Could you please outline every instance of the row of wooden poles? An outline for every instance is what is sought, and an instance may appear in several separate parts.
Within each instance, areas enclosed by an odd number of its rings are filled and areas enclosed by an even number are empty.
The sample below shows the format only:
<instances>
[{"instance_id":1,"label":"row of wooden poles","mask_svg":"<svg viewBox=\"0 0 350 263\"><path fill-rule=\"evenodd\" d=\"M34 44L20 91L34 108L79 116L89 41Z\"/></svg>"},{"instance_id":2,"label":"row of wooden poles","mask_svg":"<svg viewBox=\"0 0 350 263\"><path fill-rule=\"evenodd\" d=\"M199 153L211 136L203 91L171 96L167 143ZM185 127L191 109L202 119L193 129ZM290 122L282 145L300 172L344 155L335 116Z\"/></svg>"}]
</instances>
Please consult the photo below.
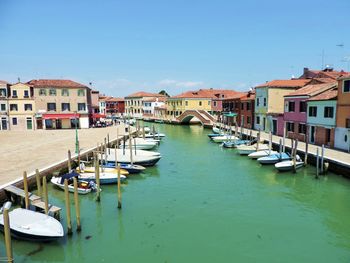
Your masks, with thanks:
<instances>
[{"instance_id":1,"label":"row of wooden poles","mask_svg":"<svg viewBox=\"0 0 350 263\"><path fill-rule=\"evenodd\" d=\"M96 201L100 202L100 165L96 154L100 153L102 158L103 152L106 156L107 147L110 145L109 138L109 133L104 140L104 145L101 143L93 153L93 162L95 167L96 183L97 186ZM5 241L7 260L9 262L13 262L13 254L10 228L9 211L6 207L3 212ZM44 199L44 211L47 216L49 213L49 202L47 186L47 177L43 176L41 181L39 171L37 168L35 173L38 195ZM68 184L68 180L64 179L65 204L66 208L67 230L68 235L73 234L72 227L70 200ZM78 183L76 178L73 178L74 192L74 202L76 218L77 232L81 231L81 221L79 200L78 193ZM25 170L23 173L23 185L25 196L24 200L25 202L25 209L29 209L30 207L29 191L27 173ZM120 164L117 165L118 177L117 185L118 199L118 209L122 209L121 179L120 181ZM70 172L72 168L71 163L71 153L68 149L68 172ZM78 153L78 166L80 169L80 150ZM129 128L129 132L130 146L131 144L131 134ZM117 152L115 146L115 153L117 158ZM117 132L117 144L119 138Z\"/></svg>"},{"instance_id":2,"label":"row of wooden poles","mask_svg":"<svg viewBox=\"0 0 350 263\"><path fill-rule=\"evenodd\" d=\"M321 155L320 152L319 147L316 148L316 173L315 178L318 179L320 174L324 174L327 172L328 164L326 165L324 161L324 155L325 149L324 144L322 144L321 149ZM293 171L295 174L296 170L296 157L297 151L298 139L291 139L291 154L293 162ZM308 131L306 131L305 146L305 150L304 165L307 165L308 159ZM282 143L280 139L280 145L283 144L283 152L285 152L285 140L286 128L284 124L283 138L283 142ZM259 130L257 134L257 151L259 146L260 138L261 131ZM244 133L244 129L242 125L240 127L240 136L241 140ZM271 148L272 140L272 133L270 130L269 135L269 142ZM235 135L239 134L238 133L238 126L236 123L235 128ZM252 134L252 130L250 130L250 134L249 135L251 141L253 137ZM232 131L231 126L227 126L226 130ZM219 125L220 128L225 128L224 124L223 126Z\"/></svg>"}]
</instances>

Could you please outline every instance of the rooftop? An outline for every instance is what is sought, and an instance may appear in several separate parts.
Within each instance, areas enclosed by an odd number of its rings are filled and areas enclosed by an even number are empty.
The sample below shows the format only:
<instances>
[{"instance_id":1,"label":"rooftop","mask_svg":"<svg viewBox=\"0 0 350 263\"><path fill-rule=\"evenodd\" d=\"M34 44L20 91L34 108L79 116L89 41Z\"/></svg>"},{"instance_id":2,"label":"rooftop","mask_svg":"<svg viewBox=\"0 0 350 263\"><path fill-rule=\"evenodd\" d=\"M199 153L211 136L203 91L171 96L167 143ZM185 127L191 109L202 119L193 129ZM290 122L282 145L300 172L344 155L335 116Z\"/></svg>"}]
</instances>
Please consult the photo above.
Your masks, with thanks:
<instances>
[{"instance_id":1,"label":"rooftop","mask_svg":"<svg viewBox=\"0 0 350 263\"><path fill-rule=\"evenodd\" d=\"M276 87L277 88L291 88L302 87L309 83L312 80L308 79L291 79L289 80L273 80L259 85L255 87L257 88L264 87L268 87L272 88Z\"/></svg>"},{"instance_id":2,"label":"rooftop","mask_svg":"<svg viewBox=\"0 0 350 263\"><path fill-rule=\"evenodd\" d=\"M334 81L330 83L318 84L310 84L303 87L299 89L284 96L285 97L304 96L315 96L325 91L333 88L337 86L337 85L336 81L332 80Z\"/></svg>"},{"instance_id":3,"label":"rooftop","mask_svg":"<svg viewBox=\"0 0 350 263\"><path fill-rule=\"evenodd\" d=\"M26 83L35 87L56 87L75 88L87 88L87 86L71 80L55 79L40 79L36 80L31 80Z\"/></svg>"},{"instance_id":4,"label":"rooftop","mask_svg":"<svg viewBox=\"0 0 350 263\"><path fill-rule=\"evenodd\" d=\"M329 100L336 99L337 98L338 90L337 88L334 88L327 90L307 100L310 101L318 101Z\"/></svg>"},{"instance_id":5,"label":"rooftop","mask_svg":"<svg viewBox=\"0 0 350 263\"><path fill-rule=\"evenodd\" d=\"M223 99L234 96L239 92L234 91L234 90L214 89L200 89L196 91L188 91L172 97L170 98L206 98L219 99Z\"/></svg>"},{"instance_id":6,"label":"rooftop","mask_svg":"<svg viewBox=\"0 0 350 263\"><path fill-rule=\"evenodd\" d=\"M0 85L4 85L9 84L9 83L3 80L0 80Z\"/></svg>"},{"instance_id":7,"label":"rooftop","mask_svg":"<svg viewBox=\"0 0 350 263\"><path fill-rule=\"evenodd\" d=\"M156 93L152 93L140 91L141 92L137 92L129 95L124 98L137 97L167 97L164 95Z\"/></svg>"}]
</instances>

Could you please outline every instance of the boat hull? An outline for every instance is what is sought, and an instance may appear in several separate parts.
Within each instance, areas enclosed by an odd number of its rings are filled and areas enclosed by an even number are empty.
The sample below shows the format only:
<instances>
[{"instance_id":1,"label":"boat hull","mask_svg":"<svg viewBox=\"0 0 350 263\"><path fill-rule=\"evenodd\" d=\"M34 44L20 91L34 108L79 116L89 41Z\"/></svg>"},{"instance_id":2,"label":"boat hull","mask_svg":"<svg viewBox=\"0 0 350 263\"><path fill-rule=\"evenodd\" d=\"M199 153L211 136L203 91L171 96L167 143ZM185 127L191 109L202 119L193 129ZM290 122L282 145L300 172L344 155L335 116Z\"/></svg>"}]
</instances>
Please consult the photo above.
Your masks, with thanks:
<instances>
[{"instance_id":1,"label":"boat hull","mask_svg":"<svg viewBox=\"0 0 350 263\"><path fill-rule=\"evenodd\" d=\"M264 151L260 151L254 152L248 155L249 158L253 159L257 159L263 157L269 156L270 155L277 154L277 152L276 151L262 150Z\"/></svg>"},{"instance_id":2,"label":"boat hull","mask_svg":"<svg viewBox=\"0 0 350 263\"><path fill-rule=\"evenodd\" d=\"M293 165L293 161L284 161L275 164L275 168L279 171L284 172L288 171L292 171L294 169ZM298 169L304 166L304 163L300 161L296 161L296 169Z\"/></svg>"},{"instance_id":3,"label":"boat hull","mask_svg":"<svg viewBox=\"0 0 350 263\"><path fill-rule=\"evenodd\" d=\"M262 164L275 164L279 162L291 160L291 158L289 154L283 153L281 154L277 153L279 154L275 154L268 156L258 158L257 161Z\"/></svg>"}]
</instances>

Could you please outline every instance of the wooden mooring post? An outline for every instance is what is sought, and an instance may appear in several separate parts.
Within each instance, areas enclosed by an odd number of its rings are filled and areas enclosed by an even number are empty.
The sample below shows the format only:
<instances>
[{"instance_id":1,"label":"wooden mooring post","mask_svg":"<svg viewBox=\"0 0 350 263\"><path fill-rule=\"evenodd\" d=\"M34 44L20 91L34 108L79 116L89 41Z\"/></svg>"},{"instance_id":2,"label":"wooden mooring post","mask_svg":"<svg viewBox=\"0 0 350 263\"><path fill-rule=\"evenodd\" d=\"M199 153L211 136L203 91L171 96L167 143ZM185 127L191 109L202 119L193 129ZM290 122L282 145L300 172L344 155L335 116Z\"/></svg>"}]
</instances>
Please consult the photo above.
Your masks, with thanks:
<instances>
[{"instance_id":1,"label":"wooden mooring post","mask_svg":"<svg viewBox=\"0 0 350 263\"><path fill-rule=\"evenodd\" d=\"M121 186L120 175L120 165L119 163L117 167L118 171L118 179L117 183L118 197L118 209L121 209L122 207L122 199L121 188L120 184Z\"/></svg>"},{"instance_id":2,"label":"wooden mooring post","mask_svg":"<svg viewBox=\"0 0 350 263\"><path fill-rule=\"evenodd\" d=\"M305 154L304 161L304 165L307 165L308 157L308 146L309 142L308 135L308 127L306 132L305 139Z\"/></svg>"},{"instance_id":3,"label":"wooden mooring post","mask_svg":"<svg viewBox=\"0 0 350 263\"><path fill-rule=\"evenodd\" d=\"M74 199L76 215L77 230L78 232L81 231L80 211L79 199L78 194L78 185L77 178L74 177L73 179L74 189Z\"/></svg>"},{"instance_id":4,"label":"wooden mooring post","mask_svg":"<svg viewBox=\"0 0 350 263\"><path fill-rule=\"evenodd\" d=\"M35 170L35 171L37 191L38 191L38 196L42 197L42 190L40 178L40 174L38 169Z\"/></svg>"},{"instance_id":5,"label":"wooden mooring post","mask_svg":"<svg viewBox=\"0 0 350 263\"><path fill-rule=\"evenodd\" d=\"M3 214L4 228L5 243L7 259L7 262L12 262L14 261L13 256L12 245L10 229L9 211L8 208L4 208Z\"/></svg>"},{"instance_id":6,"label":"wooden mooring post","mask_svg":"<svg viewBox=\"0 0 350 263\"><path fill-rule=\"evenodd\" d=\"M69 174L72 168L71 165L71 152L72 151L68 150L68 172Z\"/></svg>"},{"instance_id":7,"label":"wooden mooring post","mask_svg":"<svg viewBox=\"0 0 350 263\"><path fill-rule=\"evenodd\" d=\"M109 132L107 135L107 144L108 152L110 155L110 143Z\"/></svg>"},{"instance_id":8,"label":"wooden mooring post","mask_svg":"<svg viewBox=\"0 0 350 263\"><path fill-rule=\"evenodd\" d=\"M98 158L97 158L95 154L95 174L97 187L96 200L96 201L100 202L100 170Z\"/></svg>"},{"instance_id":9,"label":"wooden mooring post","mask_svg":"<svg viewBox=\"0 0 350 263\"><path fill-rule=\"evenodd\" d=\"M322 144L321 153L321 159L320 168L320 172L323 176L324 172L324 144Z\"/></svg>"},{"instance_id":10,"label":"wooden mooring post","mask_svg":"<svg viewBox=\"0 0 350 263\"><path fill-rule=\"evenodd\" d=\"M49 210L48 201L49 203L48 198L47 182L46 176L43 176L42 181L43 179L43 192L45 207L45 214L48 215Z\"/></svg>"},{"instance_id":11,"label":"wooden mooring post","mask_svg":"<svg viewBox=\"0 0 350 263\"><path fill-rule=\"evenodd\" d=\"M23 173L23 183L25 195L25 209L29 209L29 192L28 188L27 173L25 170Z\"/></svg>"},{"instance_id":12,"label":"wooden mooring post","mask_svg":"<svg viewBox=\"0 0 350 263\"><path fill-rule=\"evenodd\" d=\"M296 173L296 158L297 152L298 140L296 140L294 144L293 160L293 173Z\"/></svg>"},{"instance_id":13,"label":"wooden mooring post","mask_svg":"<svg viewBox=\"0 0 350 263\"><path fill-rule=\"evenodd\" d=\"M71 214L70 205L69 191L68 186L68 181L66 178L64 181L65 203L66 207L67 229L67 231L68 235L72 234Z\"/></svg>"},{"instance_id":14,"label":"wooden mooring post","mask_svg":"<svg viewBox=\"0 0 350 263\"><path fill-rule=\"evenodd\" d=\"M319 149L317 146L316 157L316 179L318 179L319 175Z\"/></svg>"}]
</instances>

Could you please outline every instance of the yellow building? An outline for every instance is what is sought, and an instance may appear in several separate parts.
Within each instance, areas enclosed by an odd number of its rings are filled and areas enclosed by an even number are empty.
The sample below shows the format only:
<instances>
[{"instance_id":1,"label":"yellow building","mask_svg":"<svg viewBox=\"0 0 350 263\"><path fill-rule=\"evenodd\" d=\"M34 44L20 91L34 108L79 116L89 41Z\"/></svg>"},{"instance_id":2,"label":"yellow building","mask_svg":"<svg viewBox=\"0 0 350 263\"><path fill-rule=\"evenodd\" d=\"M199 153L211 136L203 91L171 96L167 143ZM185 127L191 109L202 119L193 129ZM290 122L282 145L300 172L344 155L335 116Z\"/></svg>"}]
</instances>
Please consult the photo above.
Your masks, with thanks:
<instances>
[{"instance_id":1,"label":"yellow building","mask_svg":"<svg viewBox=\"0 0 350 263\"><path fill-rule=\"evenodd\" d=\"M166 103L167 109L167 118L175 118L181 115L184 111L189 110L204 110L209 112L213 112L213 107L215 107L213 100L225 97L235 91L229 90L207 89L201 89L197 91L191 91L185 92L179 95L168 98Z\"/></svg>"},{"instance_id":2,"label":"yellow building","mask_svg":"<svg viewBox=\"0 0 350 263\"><path fill-rule=\"evenodd\" d=\"M34 130L34 111L35 113L34 104L35 106L33 95L33 87L29 85L25 84L19 82L19 83L10 86L10 92L8 100L9 110L9 114L10 130Z\"/></svg>"}]
</instances>

